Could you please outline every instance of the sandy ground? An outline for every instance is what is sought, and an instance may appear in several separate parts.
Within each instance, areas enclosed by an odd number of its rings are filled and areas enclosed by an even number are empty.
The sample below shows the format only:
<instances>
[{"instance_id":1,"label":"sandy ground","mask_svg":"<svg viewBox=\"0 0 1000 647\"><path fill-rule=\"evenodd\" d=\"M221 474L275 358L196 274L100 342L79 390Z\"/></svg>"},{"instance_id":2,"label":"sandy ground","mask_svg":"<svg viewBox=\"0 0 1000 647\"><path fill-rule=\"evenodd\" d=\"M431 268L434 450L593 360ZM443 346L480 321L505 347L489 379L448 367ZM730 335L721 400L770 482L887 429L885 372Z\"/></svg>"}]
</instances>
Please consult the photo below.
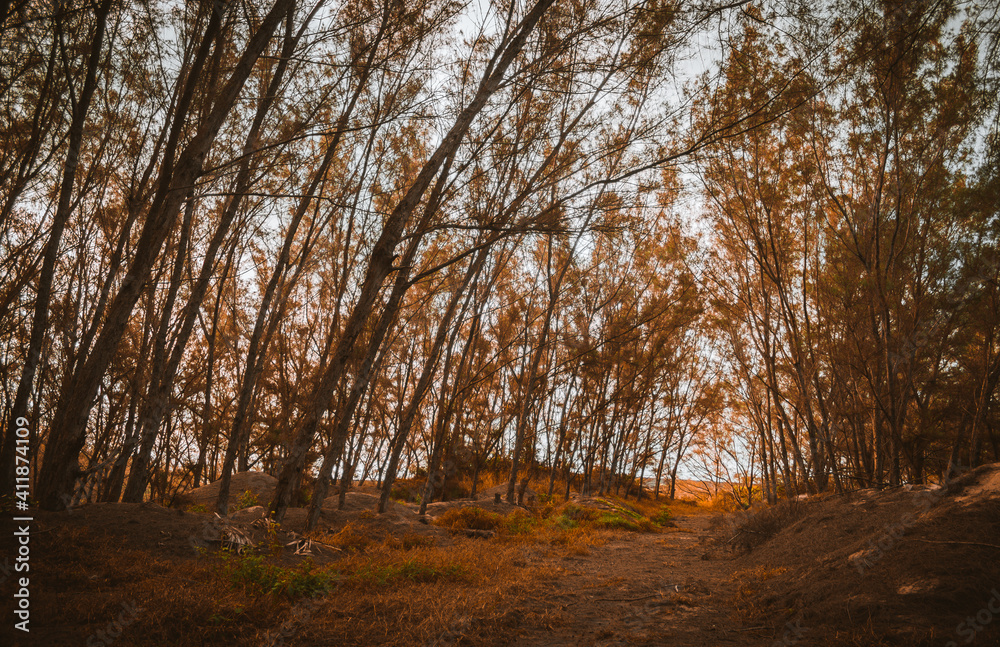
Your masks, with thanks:
<instances>
[{"instance_id":1,"label":"sandy ground","mask_svg":"<svg viewBox=\"0 0 1000 647\"><path fill-rule=\"evenodd\" d=\"M559 575L548 582L541 593L523 601L524 619L511 638L511 644L519 646L564 646L675 645L679 647L715 645L761 645L763 641L744 628L729 603L731 562L703 559L709 535L707 515L676 518L677 527L661 534L631 534L591 549L589 555L573 555L546 559L544 563Z\"/></svg>"}]
</instances>

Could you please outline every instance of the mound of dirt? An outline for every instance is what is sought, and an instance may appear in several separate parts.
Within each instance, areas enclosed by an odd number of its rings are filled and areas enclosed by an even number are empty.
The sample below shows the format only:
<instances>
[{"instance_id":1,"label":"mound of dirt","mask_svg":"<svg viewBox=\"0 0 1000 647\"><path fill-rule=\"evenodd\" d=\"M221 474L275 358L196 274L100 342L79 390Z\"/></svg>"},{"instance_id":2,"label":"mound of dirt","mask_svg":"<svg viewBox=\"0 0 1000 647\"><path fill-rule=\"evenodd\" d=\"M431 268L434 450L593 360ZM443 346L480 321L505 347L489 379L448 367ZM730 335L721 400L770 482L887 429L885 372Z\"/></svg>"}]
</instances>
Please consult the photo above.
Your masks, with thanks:
<instances>
[{"instance_id":1,"label":"mound of dirt","mask_svg":"<svg viewBox=\"0 0 1000 647\"><path fill-rule=\"evenodd\" d=\"M723 541L738 553L734 580L749 622L779 627L787 623L816 644L865 644L938 645L954 643L998 644L1000 621L989 623L1000 600L997 590L1000 585L1000 464L983 466L944 487L908 486L881 491L863 490L842 496L821 495L748 514L731 516L721 530Z\"/></svg>"},{"instance_id":2,"label":"mound of dirt","mask_svg":"<svg viewBox=\"0 0 1000 647\"><path fill-rule=\"evenodd\" d=\"M380 496L378 492L367 492L349 491L345 497L345 505L343 509L344 512L359 512L363 510L376 511ZM323 509L337 510L339 502L339 495L337 496L331 496L323 500ZM395 510L403 505L391 500L387 506L387 510Z\"/></svg>"},{"instance_id":3,"label":"mound of dirt","mask_svg":"<svg viewBox=\"0 0 1000 647\"><path fill-rule=\"evenodd\" d=\"M482 501L495 501L495 494L500 494L503 501L506 501L507 491L508 487L507 484L502 484L487 489L477 494L477 500ZM538 504L538 494L530 487L525 490L522 502L525 506L532 507ZM515 488L515 497L519 489Z\"/></svg>"},{"instance_id":4,"label":"mound of dirt","mask_svg":"<svg viewBox=\"0 0 1000 647\"><path fill-rule=\"evenodd\" d=\"M449 510L471 507L477 507L494 512L505 515L517 510L524 510L521 506L508 503L503 498L499 504L495 503L495 497L479 500L461 499L452 501L431 503L427 505L426 514L430 517L436 517Z\"/></svg>"},{"instance_id":5,"label":"mound of dirt","mask_svg":"<svg viewBox=\"0 0 1000 647\"><path fill-rule=\"evenodd\" d=\"M582 496L578 494L571 494L569 502L582 508L611 512L621 511L623 509L633 513L640 514L637 510L630 505L624 502L613 502L605 498L592 496Z\"/></svg>"},{"instance_id":6,"label":"mound of dirt","mask_svg":"<svg viewBox=\"0 0 1000 647\"><path fill-rule=\"evenodd\" d=\"M956 503L974 502L986 498L1000 498L1000 463L983 466L973 472L958 479L952 485L950 490L957 493L955 499Z\"/></svg>"},{"instance_id":7,"label":"mound of dirt","mask_svg":"<svg viewBox=\"0 0 1000 647\"><path fill-rule=\"evenodd\" d=\"M272 500L278 482L276 478L264 472L248 471L233 474L230 486L230 495L228 501L230 506L248 490L255 495L259 504L266 505ZM179 497L179 502L183 505L203 505L210 509L214 508L218 498L220 487L220 481L216 481L207 485L188 491Z\"/></svg>"}]
</instances>

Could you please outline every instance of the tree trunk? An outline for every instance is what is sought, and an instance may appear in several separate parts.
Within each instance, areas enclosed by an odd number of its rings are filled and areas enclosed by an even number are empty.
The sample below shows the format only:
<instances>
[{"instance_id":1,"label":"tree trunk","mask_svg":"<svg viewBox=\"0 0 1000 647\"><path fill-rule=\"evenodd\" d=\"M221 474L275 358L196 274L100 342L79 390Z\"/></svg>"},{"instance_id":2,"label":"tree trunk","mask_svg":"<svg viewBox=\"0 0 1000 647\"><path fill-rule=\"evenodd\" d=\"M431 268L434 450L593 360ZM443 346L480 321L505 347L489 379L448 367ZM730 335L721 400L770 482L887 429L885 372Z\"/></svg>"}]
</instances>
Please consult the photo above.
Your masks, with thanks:
<instances>
[{"instance_id":1,"label":"tree trunk","mask_svg":"<svg viewBox=\"0 0 1000 647\"><path fill-rule=\"evenodd\" d=\"M79 160L85 122L97 85L97 70L102 54L107 21L112 4L111 0L102 0L95 10L95 32L90 44L90 52L84 84L79 97L73 108L67 147L67 152L60 184L59 197L48 240L42 254L43 258L39 276L28 345L15 397L8 419L8 429L0 455L0 475L3 483L13 483L15 458L15 430L19 426L16 421L27 414L28 404L48 325L48 318L56 263L62 236L71 215L71 199Z\"/></svg>"},{"instance_id":2,"label":"tree trunk","mask_svg":"<svg viewBox=\"0 0 1000 647\"><path fill-rule=\"evenodd\" d=\"M347 361L361 332L370 316L383 282L393 270L394 253L404 230L427 189L447 159L454 155L472 122L500 86L508 70L541 17L554 0L540 0L517 27L513 36L505 47L496 52L472 102L461 111L452 127L420 172L414 182L386 220L381 235L372 248L368 269L359 291L359 297L339 339L331 361L319 382L312 405L306 412L280 476L271 510L272 517L281 522L290 500L290 485L302 471L318 425L328 408L331 394L342 378ZM389 488L383 487L382 509L387 501ZM395 455L402 449L393 447Z\"/></svg>"},{"instance_id":3,"label":"tree trunk","mask_svg":"<svg viewBox=\"0 0 1000 647\"><path fill-rule=\"evenodd\" d=\"M79 470L78 459L85 441L88 418L98 386L118 347L133 309L148 280L151 269L185 199L189 196L202 172L204 161L226 117L238 98L257 60L281 19L294 5L294 0L276 0L275 4L247 45L228 82L218 94L212 109L187 147L173 164L173 152L180 140L184 118L193 96L197 77L221 24L220 12L213 12L177 114L157 193L152 203L143 229L136 244L132 263L116 296L110 304L100 333L89 356L66 382L65 394L56 409L43 464L38 480L38 495L41 506L46 509L61 509L63 495L69 494Z\"/></svg>"}]
</instances>

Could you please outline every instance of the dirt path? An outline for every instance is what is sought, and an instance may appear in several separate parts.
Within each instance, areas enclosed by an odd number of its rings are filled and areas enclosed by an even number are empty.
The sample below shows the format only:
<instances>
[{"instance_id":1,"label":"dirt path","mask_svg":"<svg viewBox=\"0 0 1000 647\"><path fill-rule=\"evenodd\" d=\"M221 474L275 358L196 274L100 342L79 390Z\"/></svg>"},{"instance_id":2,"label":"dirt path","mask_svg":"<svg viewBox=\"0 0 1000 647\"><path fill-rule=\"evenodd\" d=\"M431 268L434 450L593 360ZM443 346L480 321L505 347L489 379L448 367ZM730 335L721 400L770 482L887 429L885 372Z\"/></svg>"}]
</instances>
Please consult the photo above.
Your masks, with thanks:
<instances>
[{"instance_id":1,"label":"dirt path","mask_svg":"<svg viewBox=\"0 0 1000 647\"><path fill-rule=\"evenodd\" d=\"M510 642L518 647L571 645L577 647L632 645L661 645L703 647L710 645L763 645L772 642L743 627L729 604L731 564L723 560L703 560L708 536L708 516L690 516L677 518L677 528L662 534L638 534L591 549L588 555L547 558L540 566L555 572L541 592L523 601L524 616Z\"/></svg>"}]
</instances>

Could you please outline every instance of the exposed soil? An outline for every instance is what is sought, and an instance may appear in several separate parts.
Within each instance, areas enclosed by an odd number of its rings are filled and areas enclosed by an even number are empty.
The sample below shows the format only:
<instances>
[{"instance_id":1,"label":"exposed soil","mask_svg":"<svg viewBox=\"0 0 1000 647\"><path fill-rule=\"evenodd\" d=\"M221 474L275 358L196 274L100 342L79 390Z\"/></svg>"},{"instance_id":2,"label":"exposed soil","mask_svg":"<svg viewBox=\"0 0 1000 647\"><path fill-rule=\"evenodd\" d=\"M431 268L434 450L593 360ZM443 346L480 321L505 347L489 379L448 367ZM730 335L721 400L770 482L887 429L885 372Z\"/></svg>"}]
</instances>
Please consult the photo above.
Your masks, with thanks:
<instances>
[{"instance_id":1,"label":"exposed soil","mask_svg":"<svg viewBox=\"0 0 1000 647\"><path fill-rule=\"evenodd\" d=\"M28 636L12 630L13 572L2 579L4 621L0 644L37 645L359 645L516 645L520 646L675 645L679 646L750 645L999 645L1000 636L1000 465L986 466L942 488L912 487L816 497L751 512L722 516L677 506L674 526L655 532L602 531L581 544L533 540L472 539L433 524L440 513L472 505L506 516L517 507L488 500L434 504L422 519L414 506L396 502L387 515L373 515L374 493L350 492L341 511L334 496L324 502L320 538L350 536L355 543L396 541L438 561L456 555L470 563L488 562L473 579L407 581L404 593L389 586L354 584L309 601L289 601L235 591L212 564L223 544L237 549L240 539L262 546L268 541L275 564L302 564L301 546L305 509L292 509L281 528L270 528L260 507L241 510L226 519L148 504L93 504L60 513L37 512L31 531L32 633ZM335 548L317 539L308 556L318 566L370 559L364 553ZM575 498L573 504L600 509L620 503ZM12 555L9 514L3 524L4 555ZM378 549L407 557L406 549L383 544ZM122 620L113 641L98 632L112 630ZM142 611L129 617L130 604Z\"/></svg>"},{"instance_id":2,"label":"exposed soil","mask_svg":"<svg viewBox=\"0 0 1000 647\"><path fill-rule=\"evenodd\" d=\"M589 550L589 554L550 557L542 562L557 574L529 599L523 601L524 618L511 637L511 644L520 646L569 645L581 647L631 645L669 645L699 647L707 645L759 645L762 641L746 632L731 603L730 562L702 559L710 539L708 515L677 517L677 527L660 534L628 534Z\"/></svg>"},{"instance_id":3,"label":"exposed soil","mask_svg":"<svg viewBox=\"0 0 1000 647\"><path fill-rule=\"evenodd\" d=\"M965 645L1000 645L1000 464L991 464L966 474L945 487L907 486L883 490L860 490L844 496L826 495L799 502L791 501L754 516L732 517L718 528L738 557L732 564L742 588L738 593L745 616L762 625L778 626L787 621L804 630L801 644L935 646Z\"/></svg>"}]
</instances>

